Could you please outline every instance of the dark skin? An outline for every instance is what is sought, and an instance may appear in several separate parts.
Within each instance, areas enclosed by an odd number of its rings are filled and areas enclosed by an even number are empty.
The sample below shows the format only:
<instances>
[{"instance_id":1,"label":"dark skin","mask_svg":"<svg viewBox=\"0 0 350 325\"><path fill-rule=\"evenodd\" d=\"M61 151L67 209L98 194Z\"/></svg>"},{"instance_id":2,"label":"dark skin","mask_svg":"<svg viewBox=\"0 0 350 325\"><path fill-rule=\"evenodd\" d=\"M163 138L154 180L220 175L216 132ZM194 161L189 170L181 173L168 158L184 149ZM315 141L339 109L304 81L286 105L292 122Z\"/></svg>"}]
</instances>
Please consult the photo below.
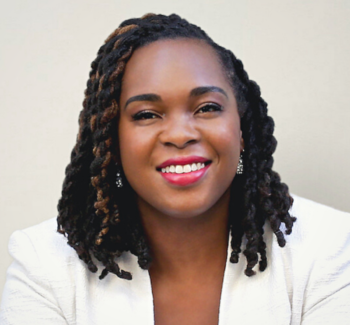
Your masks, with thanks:
<instances>
[{"instance_id":1,"label":"dark skin","mask_svg":"<svg viewBox=\"0 0 350 325\"><path fill-rule=\"evenodd\" d=\"M203 41L184 39L158 41L136 50L127 64L123 79L120 106L119 137L121 162L126 176L136 195L142 221L151 249L153 261L149 271L154 301L155 321L157 325L185 324L218 325L220 300L228 246L228 215L231 183L235 175L240 153L244 146L236 101L232 89L213 49ZM210 167L202 178L193 184L182 186L172 184L163 178L157 166L168 159L193 155L204 157L211 161ZM204 92L192 91L200 87L207 88ZM157 95L140 98L133 97L145 94Z\"/></svg>"}]
</instances>

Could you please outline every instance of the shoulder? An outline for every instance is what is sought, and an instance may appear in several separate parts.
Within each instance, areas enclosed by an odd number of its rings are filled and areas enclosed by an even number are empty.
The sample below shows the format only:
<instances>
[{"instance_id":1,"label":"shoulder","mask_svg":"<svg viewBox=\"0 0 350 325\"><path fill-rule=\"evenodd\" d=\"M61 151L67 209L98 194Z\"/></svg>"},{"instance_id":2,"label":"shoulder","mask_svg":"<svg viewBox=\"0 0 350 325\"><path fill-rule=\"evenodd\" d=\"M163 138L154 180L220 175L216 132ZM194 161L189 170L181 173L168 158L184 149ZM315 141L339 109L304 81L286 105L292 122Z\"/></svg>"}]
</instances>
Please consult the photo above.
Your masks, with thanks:
<instances>
[{"instance_id":1,"label":"shoulder","mask_svg":"<svg viewBox=\"0 0 350 325\"><path fill-rule=\"evenodd\" d=\"M17 230L12 234L10 238L9 247L11 250L16 249L18 245L19 245L24 241L28 241L34 244L45 243L45 247L52 246L58 247L63 246L63 244L67 242L63 236L56 232L57 227L56 218L52 218L35 225L21 230Z\"/></svg>"},{"instance_id":2,"label":"shoulder","mask_svg":"<svg viewBox=\"0 0 350 325\"><path fill-rule=\"evenodd\" d=\"M58 282L69 291L73 291L78 283L84 282L96 285L100 281L98 275L105 266L92 255L91 256L93 261L98 268L97 274L89 271L85 263L79 257L77 253L68 243L67 237L57 232L57 223L56 218L52 218L41 223L25 229L16 231L11 235L9 243L9 251L14 260L16 267L20 265L27 274L36 274L39 280L47 279L54 288ZM136 257L129 252L125 252L122 256L118 258L118 265L123 269L137 275L140 271Z\"/></svg>"},{"instance_id":3,"label":"shoulder","mask_svg":"<svg viewBox=\"0 0 350 325\"><path fill-rule=\"evenodd\" d=\"M52 218L37 225L21 230L17 230L11 235L9 243L9 253L16 259L20 258L22 260L29 261L29 259L39 261L39 259L46 261L50 261L50 263L54 263L59 260L62 265L62 259L67 261L72 260L76 253L71 247L67 245L67 239L56 231L57 227L56 218Z\"/></svg>"},{"instance_id":4,"label":"shoulder","mask_svg":"<svg viewBox=\"0 0 350 325\"><path fill-rule=\"evenodd\" d=\"M300 311L304 324L332 324L332 312L348 316L348 302L350 298L350 214L298 196L292 195L295 200L290 213L297 218L293 228L292 234L286 237L287 245L282 249L278 248L274 238L274 252L280 251L281 257L278 261L283 266L289 288L290 296L294 312Z\"/></svg>"},{"instance_id":5,"label":"shoulder","mask_svg":"<svg viewBox=\"0 0 350 325\"><path fill-rule=\"evenodd\" d=\"M295 261L295 266L300 268L305 271L309 267L313 267L317 264L325 263L331 258L334 262L334 268L338 264L344 262L350 263L350 214L296 195L292 195L294 199L293 205L290 211L291 215L297 218L296 222L294 223L292 233L286 236L286 245L281 251L273 235L273 247L275 247L275 251L280 251L284 256L284 258Z\"/></svg>"},{"instance_id":6,"label":"shoulder","mask_svg":"<svg viewBox=\"0 0 350 325\"><path fill-rule=\"evenodd\" d=\"M134 311L136 302L140 301L140 307L144 308L144 299L150 302L151 292L147 271L139 269L135 256L128 254L123 254L119 264L121 268L131 272L135 276L132 282L120 279L116 276L112 275L100 282L97 274L91 273L72 247L67 244L67 239L56 231L56 219L51 219L37 225L23 230L15 231L10 239L9 250L14 260L8 270L0 311L0 324L24 324L29 319L31 323L40 324L47 324L47 320L50 319L50 324L71 324L75 323L88 324L92 322L97 324L111 324L121 320L129 319ZM118 319L110 313L117 309ZM95 260L100 272L103 266ZM147 310L152 310L147 302Z\"/></svg>"},{"instance_id":7,"label":"shoulder","mask_svg":"<svg viewBox=\"0 0 350 325\"><path fill-rule=\"evenodd\" d=\"M60 324L65 323L63 314L67 315L66 320L74 320L74 304L70 303L74 301L75 289L74 276L79 264L79 259L74 256L74 250L66 244L67 240L61 235L56 232L56 219L51 219L38 225L22 230L17 230L11 235L9 243L9 251L14 260L8 269L0 312L0 322L5 324L24 323L24 319L37 319L36 324L41 324L50 317L52 324Z\"/></svg>"},{"instance_id":8,"label":"shoulder","mask_svg":"<svg viewBox=\"0 0 350 325\"><path fill-rule=\"evenodd\" d=\"M19 273L22 277L26 277L26 280L34 283L50 292L54 289L59 288L64 288L67 293L73 293L75 286L75 278L78 273L82 276L86 276L85 268L82 261L78 257L74 249L67 244L67 239L56 231L57 227L56 218L52 218L37 225L21 230L17 230L11 235L9 243L9 253L13 258L13 262L8 271L8 276L16 279Z\"/></svg>"},{"instance_id":9,"label":"shoulder","mask_svg":"<svg viewBox=\"0 0 350 325\"><path fill-rule=\"evenodd\" d=\"M291 211L292 215L301 214L303 219L307 218L307 220L311 221L319 220L331 222L332 218L336 218L335 222L336 221L342 221L350 225L350 213L341 211L334 208L302 197L292 194L294 201Z\"/></svg>"},{"instance_id":10,"label":"shoulder","mask_svg":"<svg viewBox=\"0 0 350 325\"><path fill-rule=\"evenodd\" d=\"M323 253L331 251L335 252L338 249L346 247L350 240L350 213L344 212L333 208L296 195L292 195L294 199L293 205L290 211L291 215L296 217L297 219L293 227L293 233L289 236L287 236L287 240L295 245L309 243L314 250L316 245L323 247Z\"/></svg>"}]
</instances>

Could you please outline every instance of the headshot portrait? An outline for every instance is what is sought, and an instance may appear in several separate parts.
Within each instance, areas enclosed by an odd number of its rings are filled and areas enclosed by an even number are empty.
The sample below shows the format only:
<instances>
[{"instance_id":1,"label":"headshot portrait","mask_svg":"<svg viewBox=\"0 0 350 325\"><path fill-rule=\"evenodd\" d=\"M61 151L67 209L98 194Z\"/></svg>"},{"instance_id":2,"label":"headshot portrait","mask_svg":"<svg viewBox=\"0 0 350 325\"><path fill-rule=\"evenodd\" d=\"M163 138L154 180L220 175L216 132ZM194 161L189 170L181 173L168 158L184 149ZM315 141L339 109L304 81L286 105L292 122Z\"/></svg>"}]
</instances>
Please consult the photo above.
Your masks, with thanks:
<instances>
[{"instance_id":1,"label":"headshot portrait","mask_svg":"<svg viewBox=\"0 0 350 325\"><path fill-rule=\"evenodd\" d=\"M3 6L2 59L3 83L2 130L5 153L2 160L2 180L1 283L0 324L153 324L160 325L183 324L220 325L231 324L348 324L350 315L350 173L348 87L350 83L349 47L350 7L346 1L279 2L275 0L239 2L181 2L122 3L118 1L45 2L36 0L36 5L18 0Z\"/></svg>"}]
</instances>

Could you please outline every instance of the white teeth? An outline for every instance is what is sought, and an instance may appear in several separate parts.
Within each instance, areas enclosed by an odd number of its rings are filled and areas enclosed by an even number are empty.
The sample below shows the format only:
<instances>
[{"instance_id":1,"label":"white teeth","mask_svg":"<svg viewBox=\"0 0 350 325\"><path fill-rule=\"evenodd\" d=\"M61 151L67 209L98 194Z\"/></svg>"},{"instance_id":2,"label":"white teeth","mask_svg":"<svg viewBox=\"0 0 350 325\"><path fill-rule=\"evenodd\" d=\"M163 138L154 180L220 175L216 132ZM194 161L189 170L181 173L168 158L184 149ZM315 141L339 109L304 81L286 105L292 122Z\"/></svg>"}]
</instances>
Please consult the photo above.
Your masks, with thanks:
<instances>
[{"instance_id":1,"label":"white teeth","mask_svg":"<svg viewBox=\"0 0 350 325\"><path fill-rule=\"evenodd\" d=\"M192 163L191 165L189 164L183 166L181 165L171 165L161 169L161 172L166 173L175 173L180 174L185 173L189 173L194 171L199 170L205 167L205 164L203 163Z\"/></svg>"},{"instance_id":2,"label":"white teeth","mask_svg":"<svg viewBox=\"0 0 350 325\"><path fill-rule=\"evenodd\" d=\"M185 165L183 169L184 174L185 173L187 173L191 172L191 167L188 163L188 165Z\"/></svg>"}]
</instances>

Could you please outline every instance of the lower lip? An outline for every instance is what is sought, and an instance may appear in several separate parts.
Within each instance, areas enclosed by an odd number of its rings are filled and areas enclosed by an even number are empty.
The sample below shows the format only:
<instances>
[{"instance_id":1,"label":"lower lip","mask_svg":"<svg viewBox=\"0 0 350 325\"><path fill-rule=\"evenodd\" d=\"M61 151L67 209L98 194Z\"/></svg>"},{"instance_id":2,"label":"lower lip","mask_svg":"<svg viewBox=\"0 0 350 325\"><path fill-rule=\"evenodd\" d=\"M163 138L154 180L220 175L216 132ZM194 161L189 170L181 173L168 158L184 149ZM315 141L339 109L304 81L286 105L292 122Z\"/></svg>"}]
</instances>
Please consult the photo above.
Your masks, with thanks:
<instances>
[{"instance_id":1,"label":"lower lip","mask_svg":"<svg viewBox=\"0 0 350 325\"><path fill-rule=\"evenodd\" d=\"M208 164L208 165L201 169L200 170L187 173L178 174L174 173L166 173L160 172L163 178L165 179L169 182L176 185L181 186L186 186L194 183L200 180L204 175L209 168L211 164Z\"/></svg>"}]
</instances>

